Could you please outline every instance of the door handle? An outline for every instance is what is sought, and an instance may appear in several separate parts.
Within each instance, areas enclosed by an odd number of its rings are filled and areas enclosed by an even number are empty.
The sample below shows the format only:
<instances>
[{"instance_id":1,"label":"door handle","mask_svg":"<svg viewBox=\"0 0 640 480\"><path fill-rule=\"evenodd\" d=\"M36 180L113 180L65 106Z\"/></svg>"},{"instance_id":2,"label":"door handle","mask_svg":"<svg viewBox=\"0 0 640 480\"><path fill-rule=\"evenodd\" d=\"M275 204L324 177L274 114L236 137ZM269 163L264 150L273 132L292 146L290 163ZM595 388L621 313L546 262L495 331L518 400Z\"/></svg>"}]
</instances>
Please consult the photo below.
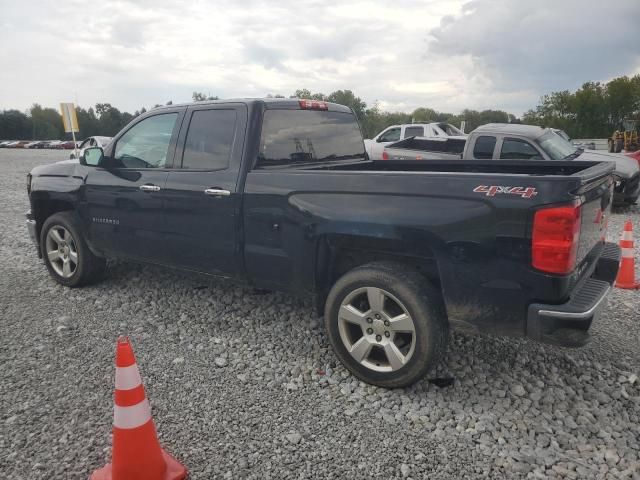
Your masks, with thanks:
<instances>
[{"instance_id":1,"label":"door handle","mask_svg":"<svg viewBox=\"0 0 640 480\"><path fill-rule=\"evenodd\" d=\"M162 189L158 186L157 185L145 184L146 185L142 185L138 188L142 191L147 192L156 192L161 190Z\"/></svg>"},{"instance_id":2,"label":"door handle","mask_svg":"<svg viewBox=\"0 0 640 480\"><path fill-rule=\"evenodd\" d=\"M227 190L215 188L208 188L204 190L205 195L216 196L228 196L232 193L231 192Z\"/></svg>"}]
</instances>

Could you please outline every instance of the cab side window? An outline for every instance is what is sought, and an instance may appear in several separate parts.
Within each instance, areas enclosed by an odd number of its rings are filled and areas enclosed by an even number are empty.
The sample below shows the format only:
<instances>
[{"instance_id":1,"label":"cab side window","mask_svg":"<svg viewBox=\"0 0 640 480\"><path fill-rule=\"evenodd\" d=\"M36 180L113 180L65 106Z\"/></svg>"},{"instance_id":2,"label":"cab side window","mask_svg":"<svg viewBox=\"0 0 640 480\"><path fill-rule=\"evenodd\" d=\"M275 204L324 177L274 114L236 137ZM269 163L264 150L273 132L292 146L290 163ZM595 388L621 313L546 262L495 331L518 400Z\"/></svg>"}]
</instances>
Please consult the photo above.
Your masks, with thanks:
<instances>
[{"instance_id":1,"label":"cab side window","mask_svg":"<svg viewBox=\"0 0 640 480\"><path fill-rule=\"evenodd\" d=\"M164 168L167 164L167 155L174 128L178 117L178 113L168 113L151 116L145 119L135 125L124 134L116 143L113 158L114 167L125 168Z\"/></svg>"},{"instance_id":2,"label":"cab side window","mask_svg":"<svg viewBox=\"0 0 640 480\"><path fill-rule=\"evenodd\" d=\"M473 154L474 159L492 159L495 146L496 142L496 137L492 136L479 136L476 140L474 147Z\"/></svg>"},{"instance_id":3,"label":"cab side window","mask_svg":"<svg viewBox=\"0 0 640 480\"><path fill-rule=\"evenodd\" d=\"M513 138L505 138L503 141L500 157L500 159L542 159L542 157L538 151L527 141Z\"/></svg>"},{"instance_id":4,"label":"cab side window","mask_svg":"<svg viewBox=\"0 0 640 480\"><path fill-rule=\"evenodd\" d=\"M399 141L400 139L401 132L401 128L393 128L387 131L379 137L378 142L388 142Z\"/></svg>"},{"instance_id":5,"label":"cab side window","mask_svg":"<svg viewBox=\"0 0 640 480\"><path fill-rule=\"evenodd\" d=\"M417 136L420 137L424 136L424 128L420 126L421 127L406 127L405 130L404 138L408 138Z\"/></svg>"},{"instance_id":6,"label":"cab side window","mask_svg":"<svg viewBox=\"0 0 640 480\"><path fill-rule=\"evenodd\" d=\"M201 170L222 170L228 168L236 129L236 110L212 109L210 110L197 110L192 113L186 139L181 168Z\"/></svg>"}]
</instances>

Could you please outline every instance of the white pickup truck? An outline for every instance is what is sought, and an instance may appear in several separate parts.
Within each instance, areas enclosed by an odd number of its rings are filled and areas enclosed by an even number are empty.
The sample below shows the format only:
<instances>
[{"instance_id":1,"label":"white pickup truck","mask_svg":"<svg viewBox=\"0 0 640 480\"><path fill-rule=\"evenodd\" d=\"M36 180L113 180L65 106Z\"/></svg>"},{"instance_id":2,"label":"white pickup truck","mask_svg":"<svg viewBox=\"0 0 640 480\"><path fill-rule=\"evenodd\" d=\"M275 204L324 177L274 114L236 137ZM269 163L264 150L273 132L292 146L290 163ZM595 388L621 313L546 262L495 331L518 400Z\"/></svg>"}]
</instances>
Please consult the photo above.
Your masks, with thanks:
<instances>
[{"instance_id":1,"label":"white pickup truck","mask_svg":"<svg viewBox=\"0 0 640 480\"><path fill-rule=\"evenodd\" d=\"M365 139L364 141L366 150L370 159L375 160L379 160L383 159L384 150L387 145L413 137L419 137L433 139L446 139L450 138L463 140L467 137L461 130L450 124L443 122L436 122L434 123L418 123L389 126L372 139Z\"/></svg>"}]
</instances>

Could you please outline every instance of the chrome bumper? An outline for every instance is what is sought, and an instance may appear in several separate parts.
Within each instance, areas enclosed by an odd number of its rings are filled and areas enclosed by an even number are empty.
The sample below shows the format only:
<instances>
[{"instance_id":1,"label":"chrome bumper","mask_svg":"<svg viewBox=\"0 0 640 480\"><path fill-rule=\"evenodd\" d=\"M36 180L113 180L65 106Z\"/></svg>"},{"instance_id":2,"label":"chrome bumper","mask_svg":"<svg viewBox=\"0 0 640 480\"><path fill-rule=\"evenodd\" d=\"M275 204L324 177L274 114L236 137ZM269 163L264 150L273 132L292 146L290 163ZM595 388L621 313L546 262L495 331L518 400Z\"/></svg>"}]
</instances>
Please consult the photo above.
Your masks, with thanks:
<instances>
[{"instance_id":1,"label":"chrome bumper","mask_svg":"<svg viewBox=\"0 0 640 480\"><path fill-rule=\"evenodd\" d=\"M612 243L606 243L592 276L584 281L571 292L569 301L560 305L533 304L528 307L527 328L527 336L541 342L570 347L577 347L586 344L589 339L589 329L593 321L597 320L605 304L606 299L616 278L621 252L620 247Z\"/></svg>"}]
</instances>

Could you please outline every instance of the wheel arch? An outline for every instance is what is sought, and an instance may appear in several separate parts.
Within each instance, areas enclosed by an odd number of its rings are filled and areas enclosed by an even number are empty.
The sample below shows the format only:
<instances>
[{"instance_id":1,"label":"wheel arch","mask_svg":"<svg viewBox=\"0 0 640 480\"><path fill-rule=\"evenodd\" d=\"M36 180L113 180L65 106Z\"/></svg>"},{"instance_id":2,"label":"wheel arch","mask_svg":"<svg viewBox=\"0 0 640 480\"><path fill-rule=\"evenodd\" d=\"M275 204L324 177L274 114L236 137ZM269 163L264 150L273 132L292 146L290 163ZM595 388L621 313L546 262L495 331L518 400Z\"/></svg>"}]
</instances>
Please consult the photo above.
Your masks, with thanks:
<instances>
[{"instance_id":1,"label":"wheel arch","mask_svg":"<svg viewBox=\"0 0 640 480\"><path fill-rule=\"evenodd\" d=\"M41 233L42 227L47 219L54 214L66 211L75 211L76 209L74 205L71 201L65 199L51 198L36 196L31 201L32 213L36 222L36 231L39 239Z\"/></svg>"},{"instance_id":2,"label":"wheel arch","mask_svg":"<svg viewBox=\"0 0 640 480\"><path fill-rule=\"evenodd\" d=\"M400 248L397 241L393 239L364 236L346 235L326 235L319 240L316 254L314 307L319 316L324 313L324 304L329 291L338 279L344 274L357 267L374 262L384 262L402 265L420 274L425 278L437 289L441 291L440 275L436 252L429 246L422 244L419 251L413 251Z\"/></svg>"}]
</instances>

